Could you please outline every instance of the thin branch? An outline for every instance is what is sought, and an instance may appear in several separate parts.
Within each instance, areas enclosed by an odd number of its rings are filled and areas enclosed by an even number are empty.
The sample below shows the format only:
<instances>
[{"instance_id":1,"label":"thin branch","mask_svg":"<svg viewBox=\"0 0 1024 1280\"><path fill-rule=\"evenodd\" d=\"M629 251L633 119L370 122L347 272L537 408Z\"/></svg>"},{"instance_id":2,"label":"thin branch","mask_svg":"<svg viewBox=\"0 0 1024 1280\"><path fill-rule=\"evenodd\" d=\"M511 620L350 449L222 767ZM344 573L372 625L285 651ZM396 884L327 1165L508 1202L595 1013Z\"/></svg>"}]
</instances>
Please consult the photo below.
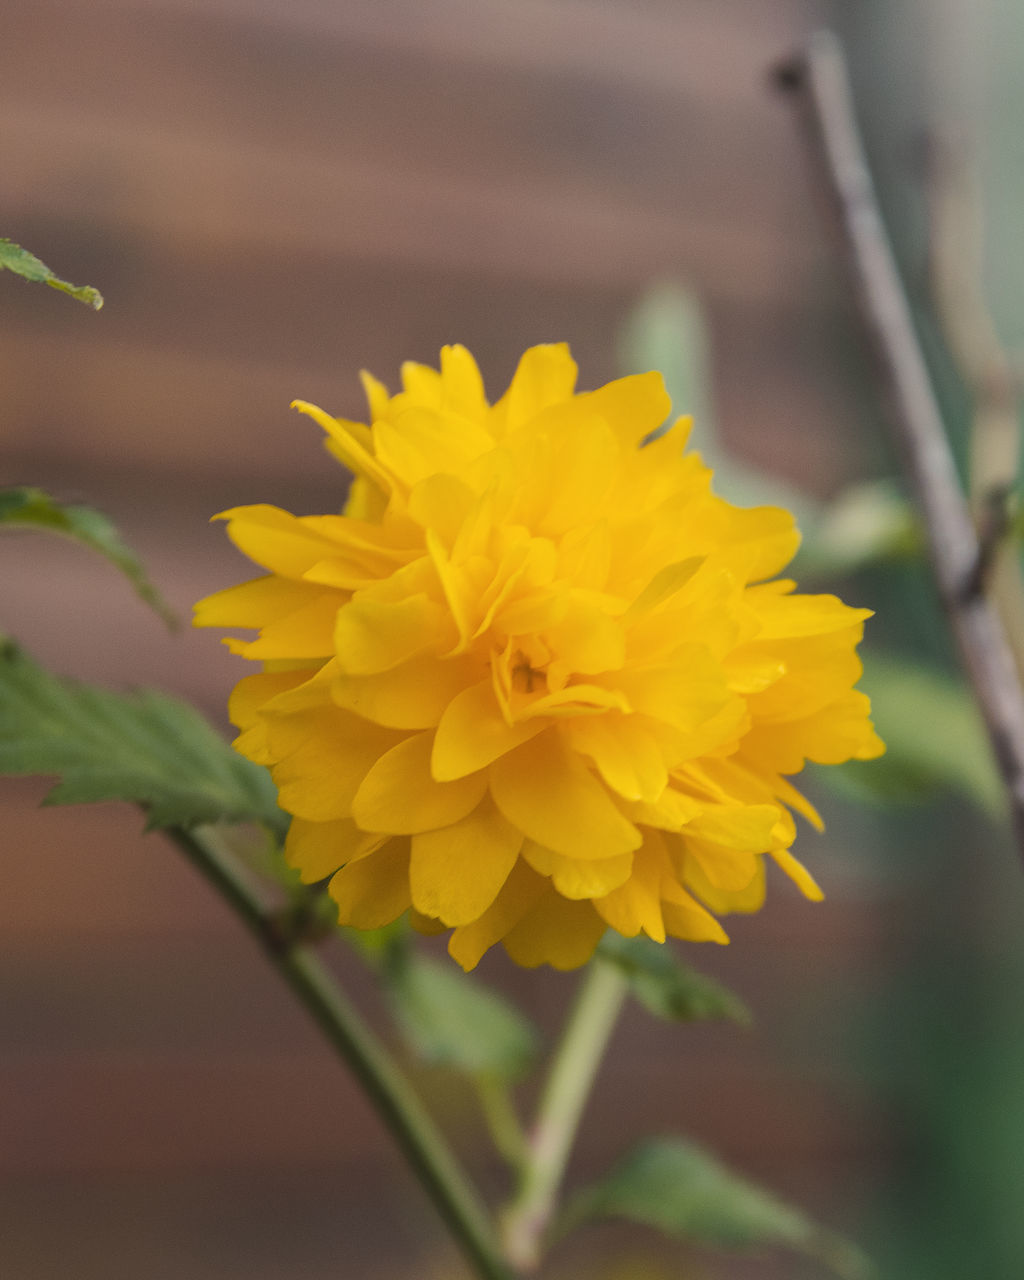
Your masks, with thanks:
<instances>
[{"instance_id":1,"label":"thin branch","mask_svg":"<svg viewBox=\"0 0 1024 1280\"><path fill-rule=\"evenodd\" d=\"M776 73L778 85L788 91L798 108L807 135L813 164L837 217L843 251L865 325L872 338L885 384L890 394L906 468L922 511L935 578L1007 790L1020 853L1024 859L1024 699L1002 622L983 593L978 569L982 554L892 252L857 129L845 63L837 39L822 32Z\"/></svg>"},{"instance_id":2,"label":"thin branch","mask_svg":"<svg viewBox=\"0 0 1024 1280\"><path fill-rule=\"evenodd\" d=\"M385 1050L340 989L336 981L310 948L282 931L280 916L266 910L259 894L242 867L210 827L191 831L173 827L167 833L228 903L264 949L274 966L355 1076L421 1182L476 1273L483 1280L515 1280L512 1272L501 1256L490 1217L435 1124Z\"/></svg>"},{"instance_id":3,"label":"thin branch","mask_svg":"<svg viewBox=\"0 0 1024 1280\"><path fill-rule=\"evenodd\" d=\"M1004 621L1019 675L1024 675L1024 591L1016 539L1011 533L1021 449L1019 417L1022 388L1020 374L1001 340L982 288L984 253L984 212L977 168L970 161L969 132L934 129L928 150L929 241L931 276L935 308L954 364L971 397L973 410L970 437L969 503L980 538L979 576Z\"/></svg>"}]
</instances>

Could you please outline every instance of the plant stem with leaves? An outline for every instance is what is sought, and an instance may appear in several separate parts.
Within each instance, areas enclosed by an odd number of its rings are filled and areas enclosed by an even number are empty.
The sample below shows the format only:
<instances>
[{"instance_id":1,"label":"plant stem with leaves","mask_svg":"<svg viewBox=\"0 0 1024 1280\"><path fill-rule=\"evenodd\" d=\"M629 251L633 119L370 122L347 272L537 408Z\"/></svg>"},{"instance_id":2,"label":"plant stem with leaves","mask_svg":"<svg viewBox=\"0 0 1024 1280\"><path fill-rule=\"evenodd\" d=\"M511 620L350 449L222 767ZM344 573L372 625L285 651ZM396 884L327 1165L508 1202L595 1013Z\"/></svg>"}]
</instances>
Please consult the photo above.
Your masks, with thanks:
<instances>
[{"instance_id":1,"label":"plant stem with leaves","mask_svg":"<svg viewBox=\"0 0 1024 1280\"><path fill-rule=\"evenodd\" d=\"M513 1280L513 1273L502 1258L489 1214L433 1121L382 1045L341 991L334 978L309 947L285 936L236 861L211 829L189 831L178 827L169 832L188 858L223 897L262 946L289 987L354 1074L379 1115L395 1139L480 1280Z\"/></svg>"}]
</instances>

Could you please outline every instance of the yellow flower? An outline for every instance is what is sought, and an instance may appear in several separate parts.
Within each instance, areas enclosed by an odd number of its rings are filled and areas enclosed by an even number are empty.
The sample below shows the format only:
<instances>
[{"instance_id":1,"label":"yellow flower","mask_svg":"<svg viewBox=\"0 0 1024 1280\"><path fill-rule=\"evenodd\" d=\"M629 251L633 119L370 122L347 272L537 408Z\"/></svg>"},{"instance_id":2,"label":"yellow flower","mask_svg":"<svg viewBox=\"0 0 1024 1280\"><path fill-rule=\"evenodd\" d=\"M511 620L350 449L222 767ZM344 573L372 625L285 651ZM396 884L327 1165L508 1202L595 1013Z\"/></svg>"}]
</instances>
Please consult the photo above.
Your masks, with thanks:
<instances>
[{"instance_id":1,"label":"yellow flower","mask_svg":"<svg viewBox=\"0 0 1024 1280\"><path fill-rule=\"evenodd\" d=\"M575 393L576 367L564 343L527 350L504 397L489 405L475 361L461 345L443 349L440 370L406 363L398 395L364 374L371 425L338 420L304 401L294 404L327 431L326 447L356 476L343 514L297 518L271 505L239 507L222 514L233 542L269 574L200 601L196 624L258 629L256 640L227 640L232 650L263 665L237 685L230 703L240 753L270 768L292 821L286 855L308 883L327 878L343 924L376 928L411 910L414 924L431 932L450 927L449 953L468 970L498 940L521 965L573 968L587 961L607 926L629 936L728 941L714 913L758 910L764 898L766 854L813 900L822 892L791 854L795 809L820 829L820 818L786 779L810 760L831 764L880 754L855 651L868 610L849 608L832 595L794 595L794 582L775 578L799 544L791 515L778 508L738 509L711 492L711 473L696 453L684 454L685 420L646 442L671 410L661 377L654 373L620 379L590 393Z\"/></svg>"}]
</instances>

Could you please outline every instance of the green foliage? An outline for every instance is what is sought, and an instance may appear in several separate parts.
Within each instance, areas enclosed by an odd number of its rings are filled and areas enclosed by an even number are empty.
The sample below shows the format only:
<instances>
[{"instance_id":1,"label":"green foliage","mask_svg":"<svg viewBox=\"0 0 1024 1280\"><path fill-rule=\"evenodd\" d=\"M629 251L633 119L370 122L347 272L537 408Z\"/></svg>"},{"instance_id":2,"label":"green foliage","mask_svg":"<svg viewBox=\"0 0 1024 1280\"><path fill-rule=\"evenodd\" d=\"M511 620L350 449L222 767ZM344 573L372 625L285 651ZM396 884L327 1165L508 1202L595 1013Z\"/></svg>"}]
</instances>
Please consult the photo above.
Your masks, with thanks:
<instances>
[{"instance_id":1,"label":"green foliage","mask_svg":"<svg viewBox=\"0 0 1024 1280\"><path fill-rule=\"evenodd\" d=\"M801 576L828 577L849 574L880 562L923 558L924 536L919 522L910 504L893 481L884 479L852 484L822 509L816 522L805 531L805 541L800 552L799 569Z\"/></svg>"},{"instance_id":2,"label":"green foliage","mask_svg":"<svg viewBox=\"0 0 1024 1280\"><path fill-rule=\"evenodd\" d=\"M121 539L115 527L107 517L89 506L78 504L63 504L41 489L27 486L0 489L0 530L35 529L60 535L99 553L125 575L140 598L149 605L172 627L178 622L173 611L150 581L139 559Z\"/></svg>"},{"instance_id":3,"label":"green foliage","mask_svg":"<svg viewBox=\"0 0 1024 1280\"><path fill-rule=\"evenodd\" d=\"M414 943L417 936L404 917L378 930L343 929L346 938L378 975L406 1043L419 1060L432 1065L449 1067L478 1078L509 1082L522 1077L537 1058L541 1040L533 1024L508 1001L470 975L445 962L439 962L421 953Z\"/></svg>"},{"instance_id":4,"label":"green foliage","mask_svg":"<svg viewBox=\"0 0 1024 1280\"><path fill-rule=\"evenodd\" d=\"M388 991L400 1028L419 1058L427 1063L454 1068L470 1075L510 1081L523 1077L538 1054L539 1037L534 1027L517 1009L491 989L447 963L412 953L389 974Z\"/></svg>"},{"instance_id":5,"label":"green foliage","mask_svg":"<svg viewBox=\"0 0 1024 1280\"><path fill-rule=\"evenodd\" d=\"M276 805L276 793L268 773L235 753L193 708L168 696L150 691L119 694L53 676L41 669L10 640L0 640L0 775L52 774L61 778L43 803L64 804L119 800L139 803L147 812L147 828L193 825L220 821L260 821L282 835L287 821Z\"/></svg>"},{"instance_id":6,"label":"green foliage","mask_svg":"<svg viewBox=\"0 0 1024 1280\"><path fill-rule=\"evenodd\" d=\"M76 286L58 277L43 262L11 240L0 238L0 270L8 270L30 281L42 283L66 293L96 310L103 306L103 298L99 291L90 286Z\"/></svg>"},{"instance_id":7,"label":"green foliage","mask_svg":"<svg viewBox=\"0 0 1024 1280\"><path fill-rule=\"evenodd\" d=\"M838 787L855 798L886 802L914 799L944 787L968 799L992 816L1001 816L1005 810L1004 794L992 761L989 744L973 701L963 685L940 671L892 657L866 657L862 686L872 699L873 716L888 751L878 760L824 769L817 774L828 785Z\"/></svg>"},{"instance_id":8,"label":"green foliage","mask_svg":"<svg viewBox=\"0 0 1024 1280\"><path fill-rule=\"evenodd\" d=\"M871 1273L865 1258L854 1246L815 1225L803 1213L731 1171L696 1144L678 1139L655 1139L640 1144L600 1182L580 1192L569 1205L559 1233L586 1220L620 1218L647 1225L675 1238L724 1250L741 1251L781 1245L817 1259L846 1280L860 1280Z\"/></svg>"},{"instance_id":9,"label":"green foliage","mask_svg":"<svg viewBox=\"0 0 1024 1280\"><path fill-rule=\"evenodd\" d=\"M600 944L600 955L620 969L629 980L632 993L648 1010L657 1016L672 1021L727 1020L750 1026L752 1016L742 1000L718 982L701 974L683 962L668 945L660 945L645 937L626 938L614 933L607 933Z\"/></svg>"}]
</instances>

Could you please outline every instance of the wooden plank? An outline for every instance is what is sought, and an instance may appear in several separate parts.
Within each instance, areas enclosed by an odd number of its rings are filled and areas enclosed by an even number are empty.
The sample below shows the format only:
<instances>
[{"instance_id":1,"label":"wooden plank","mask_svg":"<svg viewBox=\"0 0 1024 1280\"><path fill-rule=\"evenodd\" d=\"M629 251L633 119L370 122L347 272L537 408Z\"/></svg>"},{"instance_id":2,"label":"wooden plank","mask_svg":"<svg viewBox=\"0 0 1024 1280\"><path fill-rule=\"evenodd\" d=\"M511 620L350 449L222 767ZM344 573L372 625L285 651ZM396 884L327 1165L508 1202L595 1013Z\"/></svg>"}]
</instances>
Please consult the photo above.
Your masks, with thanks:
<instances>
[{"instance_id":1,"label":"wooden plank","mask_svg":"<svg viewBox=\"0 0 1024 1280\"><path fill-rule=\"evenodd\" d=\"M16 850L20 856L4 857L0 906L0 929L7 948L30 948L52 936L58 950L83 937L105 937L115 953L121 939L204 932L231 936L235 927L229 914L165 838L155 833L144 836L142 813L129 804L101 804L36 810L50 784L40 779L25 780L4 778L0 780L0 807L5 825L5 851Z\"/></svg>"},{"instance_id":2,"label":"wooden plank","mask_svg":"<svg viewBox=\"0 0 1024 1280\"><path fill-rule=\"evenodd\" d=\"M139 341L105 342L81 330L49 337L0 324L0 372L5 396L0 478L35 483L50 459L74 459L78 467L100 471L109 464L160 468L166 477L220 475L220 493L234 492L237 501L292 499L300 482L309 485L305 506L312 508L335 492L333 506L342 502L344 473L322 452L319 430L287 407L296 396L319 403L332 412L361 419L365 413L355 371L364 363L396 385L395 372L404 355L419 356L435 364L437 348L420 338L380 359L360 360L360 349L392 343L397 335L384 329L354 336L349 350L339 341L336 367L317 361L285 363ZM820 493L840 482L850 464L835 441L852 439L856 409L842 400L842 384L832 384L812 365L801 379L792 364L770 361L771 343L732 346L728 331L715 336L721 423L735 450ZM482 333L468 322L458 327L480 356L491 387L499 391L512 370L517 354L543 333L527 335L529 317L500 335ZM616 325L608 321L602 334L585 331L596 319L591 313L549 335L591 338L573 343L590 375L583 385L596 385L617 373L611 351ZM269 350L277 338L274 330L260 339ZM88 476L82 471L79 484L88 492ZM585 357L603 348L603 361Z\"/></svg>"},{"instance_id":3,"label":"wooden plank","mask_svg":"<svg viewBox=\"0 0 1024 1280\"><path fill-rule=\"evenodd\" d=\"M8 379L44 364L49 342L81 342L131 350L131 360L146 366L145 348L152 345L157 366L162 350L175 360L187 354L197 357L195 380L208 381L234 367L239 381L261 396L280 388L266 408L279 412L295 397L324 398L332 411L359 417L366 409L356 371L363 366L397 389L400 363L409 358L436 364L442 344L462 340L475 352L495 397L506 385L521 351L536 341L572 340L584 385L594 385L614 374L614 338L631 300L630 291L570 282L533 282L509 276L487 283L472 273L361 262L323 254L281 253L255 265L250 252L238 246L220 251L152 240L145 233L115 240L108 230L100 242L77 244L74 227L49 237L45 221L38 223L33 239L54 239L60 261L73 259L79 272L102 281L108 305L98 316L79 308L55 308L53 294L13 281L0 323L16 342L18 333L40 345L36 360L26 361L24 351L7 362Z\"/></svg>"},{"instance_id":4,"label":"wooden plank","mask_svg":"<svg viewBox=\"0 0 1024 1280\"><path fill-rule=\"evenodd\" d=\"M0 1149L0 1173L18 1168L30 1172L59 1169L138 1170L214 1167L266 1159L285 1166L339 1157L380 1160L388 1139L345 1071L324 1053L235 1056L180 1051L156 1056L120 1053L6 1056L0 1063L0 1119L5 1137ZM837 1106L834 1090L808 1077L797 1083L761 1061L744 1064L722 1059L688 1064L685 1095L674 1089L679 1064L627 1061L618 1055L602 1089L604 1103L618 1096L620 1105L606 1108L602 1127L587 1137L588 1160L604 1163L640 1132L686 1129L705 1141L714 1137L732 1153L767 1147L776 1159L811 1158L818 1152L862 1154L877 1140L859 1108ZM470 1120L469 1100L463 1092L461 1105L448 1094L456 1125Z\"/></svg>"},{"instance_id":5,"label":"wooden plank","mask_svg":"<svg viewBox=\"0 0 1024 1280\"><path fill-rule=\"evenodd\" d=\"M611 85L632 85L667 93L689 92L711 104L762 98L765 63L799 37L827 20L828 6L820 0L776 0L751 6L748 0L718 0L713 4L680 4L675 0L649 0L646 4L561 0L434 0L426 6L421 0L295 0L286 6L271 0L63 0L58 9L64 19L85 12L93 29L119 34L134 20L165 34L173 23L189 23L213 36L215 25L255 42L266 30L285 57L289 41L304 40L307 48L354 46L365 56L406 55L450 68L506 69L564 84L592 81ZM8 0L8 30L19 36L27 15L44 10L35 0Z\"/></svg>"},{"instance_id":6,"label":"wooden plank","mask_svg":"<svg viewBox=\"0 0 1024 1280\"><path fill-rule=\"evenodd\" d=\"M0 1170L127 1169L147 1170L219 1165L258 1160L292 1163L355 1157L383 1146L385 1137L356 1086L326 1053L230 1057L184 1051L156 1056L110 1053L49 1056L7 1054L0 1064L0 1123L5 1137L0 1147Z\"/></svg>"},{"instance_id":7,"label":"wooden plank","mask_svg":"<svg viewBox=\"0 0 1024 1280\"><path fill-rule=\"evenodd\" d=\"M821 254L820 243L799 234L800 207L770 209L778 190L754 190L739 182L732 201L697 210L698 199L664 209L644 200L644 175L632 173L624 189L565 176L529 181L514 172L488 177L429 168L410 170L388 159L341 162L328 152L309 155L288 146L269 147L248 137L229 142L208 139L199 127L161 126L111 107L91 113L15 101L2 104L6 219L13 230L47 208L67 220L165 240L177 249L245 251L255 271L271 255L319 254L353 261L395 263L477 274L482 281L503 279L620 288L669 273L691 277L699 286L713 279L716 294L779 298ZM710 181L710 168L689 171L695 194Z\"/></svg>"},{"instance_id":8,"label":"wooden plank","mask_svg":"<svg viewBox=\"0 0 1024 1280\"><path fill-rule=\"evenodd\" d=\"M39 323L40 346L4 333L8 457L68 454L96 467L123 455L181 471L223 465L278 475L285 464L312 481L323 473L319 451L286 450L283 406L297 393L354 416L362 412L352 373L361 364L387 375L406 356L432 360L443 341L467 338L494 384L506 378L518 351L539 338L569 337L594 382L613 376L615 333L632 295L659 274L691 279L716 309L753 308L767 331L805 304L801 286L822 253L799 194L777 163L790 144L787 121L748 102L701 111L684 74L653 88L624 79L599 50L574 79L557 76L544 53L532 64L514 37L506 71L496 74L486 42L512 22L511 8L489 9L483 27L461 0L446 0L436 16L439 31L465 24L476 36L456 37L452 62L430 38L422 52L407 41L418 20L403 8L349 6L337 30L328 9L298 5L283 34L264 10L205 9L169 2L70 6L57 22L48 4L17 7L0 59L9 216L17 233L104 287L109 306L101 318L54 311L51 298L18 293L10 315L22 332ZM836 411L829 395L761 362L731 355L726 332L720 380L726 429L775 442L774 421L812 424ZM718 36L730 50L739 39L740 6L693 13L601 9L598 43L626 39L624 23L694 37L692 57L706 66ZM584 17L578 4L546 2L524 9L521 21L549 34ZM827 485L836 457L811 426L800 443L818 448L808 470ZM66 72L43 92L32 69L50 57ZM625 42L621 62L642 61L643 47Z\"/></svg>"},{"instance_id":9,"label":"wooden plank","mask_svg":"<svg viewBox=\"0 0 1024 1280\"><path fill-rule=\"evenodd\" d=\"M302 1280L438 1280L466 1275L460 1258L413 1178L398 1160L371 1162L362 1157L348 1162L343 1149L328 1161L282 1168L270 1160L227 1168L113 1172L90 1171L17 1172L0 1182L0 1235L4 1280L55 1280L68 1274L70 1258L76 1280ZM780 1280L762 1271L750 1280Z\"/></svg>"}]
</instances>

